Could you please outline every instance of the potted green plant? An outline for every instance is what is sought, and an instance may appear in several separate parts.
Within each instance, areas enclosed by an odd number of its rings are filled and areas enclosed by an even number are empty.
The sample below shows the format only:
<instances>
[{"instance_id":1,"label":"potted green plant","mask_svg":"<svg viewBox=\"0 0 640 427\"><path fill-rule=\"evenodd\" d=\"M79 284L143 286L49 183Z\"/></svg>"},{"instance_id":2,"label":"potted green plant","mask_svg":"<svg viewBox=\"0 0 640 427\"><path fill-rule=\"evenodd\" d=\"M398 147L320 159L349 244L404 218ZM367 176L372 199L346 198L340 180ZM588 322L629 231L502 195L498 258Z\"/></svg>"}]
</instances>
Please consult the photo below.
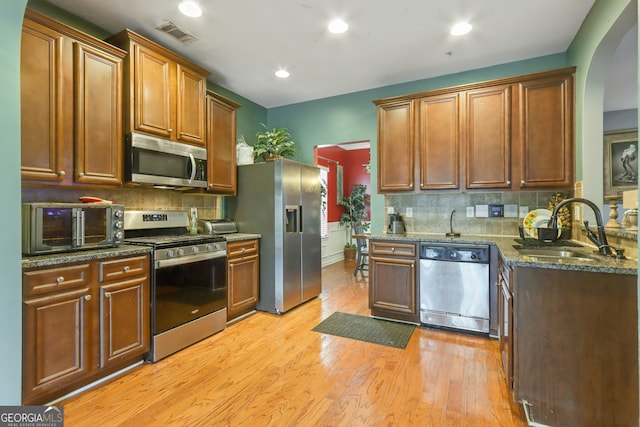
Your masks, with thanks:
<instances>
[{"instance_id":1,"label":"potted green plant","mask_svg":"<svg viewBox=\"0 0 640 427\"><path fill-rule=\"evenodd\" d=\"M292 157L295 153L295 143L291 138L290 131L286 128L275 128L269 129L263 122L262 124L261 124L265 131L256 132L256 141L253 147L254 158L256 161L261 160L267 160L280 157Z\"/></svg>"},{"instance_id":2,"label":"potted green plant","mask_svg":"<svg viewBox=\"0 0 640 427\"><path fill-rule=\"evenodd\" d=\"M338 205L343 206L344 210L340 218L340 225L347 225L348 242L345 246L345 259L355 259L356 246L353 242L352 235L355 233L361 233L369 230L369 223L366 221L367 215L366 207L370 205L370 195L366 193L367 186L363 184L355 184L352 188L351 194L344 196Z\"/></svg>"}]
</instances>

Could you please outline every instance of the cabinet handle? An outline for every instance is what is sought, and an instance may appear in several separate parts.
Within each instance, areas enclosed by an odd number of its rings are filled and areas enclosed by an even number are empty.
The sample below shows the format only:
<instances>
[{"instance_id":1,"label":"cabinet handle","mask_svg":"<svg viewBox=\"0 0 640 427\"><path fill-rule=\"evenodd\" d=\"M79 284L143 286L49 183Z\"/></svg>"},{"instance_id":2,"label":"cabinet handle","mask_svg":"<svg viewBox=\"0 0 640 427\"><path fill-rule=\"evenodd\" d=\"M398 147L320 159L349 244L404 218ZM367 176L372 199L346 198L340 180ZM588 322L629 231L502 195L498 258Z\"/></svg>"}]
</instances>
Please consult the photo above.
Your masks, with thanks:
<instances>
[{"instance_id":1,"label":"cabinet handle","mask_svg":"<svg viewBox=\"0 0 640 427\"><path fill-rule=\"evenodd\" d=\"M81 172L77 175L80 177L84 177L85 175L85 174Z\"/></svg>"},{"instance_id":2,"label":"cabinet handle","mask_svg":"<svg viewBox=\"0 0 640 427\"><path fill-rule=\"evenodd\" d=\"M105 298L109 298L111 297L111 293L109 292L105 292L104 294Z\"/></svg>"},{"instance_id":3,"label":"cabinet handle","mask_svg":"<svg viewBox=\"0 0 640 427\"><path fill-rule=\"evenodd\" d=\"M243 247L242 249L242 253L245 253L247 249Z\"/></svg>"},{"instance_id":4,"label":"cabinet handle","mask_svg":"<svg viewBox=\"0 0 640 427\"><path fill-rule=\"evenodd\" d=\"M86 301L90 301L92 297L90 296L92 295L85 295L84 298Z\"/></svg>"},{"instance_id":5,"label":"cabinet handle","mask_svg":"<svg viewBox=\"0 0 640 427\"><path fill-rule=\"evenodd\" d=\"M56 278L56 282L59 284L63 282L65 280L63 276L60 276Z\"/></svg>"},{"instance_id":6,"label":"cabinet handle","mask_svg":"<svg viewBox=\"0 0 640 427\"><path fill-rule=\"evenodd\" d=\"M63 170L62 170L58 172L58 175L62 177L66 175L65 171Z\"/></svg>"}]
</instances>

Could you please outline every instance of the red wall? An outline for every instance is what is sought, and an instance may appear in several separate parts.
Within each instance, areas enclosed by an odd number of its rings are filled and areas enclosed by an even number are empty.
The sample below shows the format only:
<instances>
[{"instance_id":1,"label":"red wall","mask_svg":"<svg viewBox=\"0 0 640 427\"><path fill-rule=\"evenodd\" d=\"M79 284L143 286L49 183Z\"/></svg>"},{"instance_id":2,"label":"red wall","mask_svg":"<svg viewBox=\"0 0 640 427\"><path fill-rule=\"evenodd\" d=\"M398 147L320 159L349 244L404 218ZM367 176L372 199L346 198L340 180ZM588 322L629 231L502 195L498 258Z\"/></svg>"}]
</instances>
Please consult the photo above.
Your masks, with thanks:
<instances>
[{"instance_id":1,"label":"red wall","mask_svg":"<svg viewBox=\"0 0 640 427\"><path fill-rule=\"evenodd\" d=\"M317 164L329 168L328 183L328 213L328 222L338 222L343 211L343 207L337 205L336 194L336 175L337 165L334 161L337 161L343 168L343 195L347 195L351 193L352 186L355 184L363 184L367 186L369 195L371 193L370 186L370 176L365 170L363 164L369 163L370 159L370 149L346 150L337 146L328 146L317 148ZM321 157L332 159L333 161L328 161L321 158Z\"/></svg>"}]
</instances>

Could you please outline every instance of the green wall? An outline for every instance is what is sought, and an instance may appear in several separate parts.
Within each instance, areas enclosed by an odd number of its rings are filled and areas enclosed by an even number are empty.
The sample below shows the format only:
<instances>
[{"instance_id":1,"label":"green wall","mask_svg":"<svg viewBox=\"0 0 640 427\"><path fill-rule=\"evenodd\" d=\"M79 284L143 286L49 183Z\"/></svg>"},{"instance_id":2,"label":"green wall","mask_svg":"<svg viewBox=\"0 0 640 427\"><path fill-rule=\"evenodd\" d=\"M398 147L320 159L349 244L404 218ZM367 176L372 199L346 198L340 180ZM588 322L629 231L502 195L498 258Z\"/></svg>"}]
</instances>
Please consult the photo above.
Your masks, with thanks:
<instances>
[{"instance_id":1,"label":"green wall","mask_svg":"<svg viewBox=\"0 0 640 427\"><path fill-rule=\"evenodd\" d=\"M18 405L21 401L21 339L22 333L21 310L22 305L21 264L20 169L20 86L19 69L21 26L27 0L11 0L2 2L0 9L0 65L0 91L3 101L0 105L0 127L3 131L3 149L0 158L0 183L3 207L1 216L3 225L2 240L0 247L0 270L2 274L0 281L0 342L2 346L0 353L0 405Z\"/></svg>"},{"instance_id":2,"label":"green wall","mask_svg":"<svg viewBox=\"0 0 640 427\"><path fill-rule=\"evenodd\" d=\"M372 232L382 232L385 224L384 198L377 193L377 134L376 109L373 100L477 82L567 67L571 65L564 54L558 54L428 79L374 89L328 98L269 109L268 114L268 126L288 127L297 143L298 151L295 158L306 163L313 163L313 147L318 145L365 140L371 140L371 162L373 166L371 173L371 196Z\"/></svg>"}]
</instances>

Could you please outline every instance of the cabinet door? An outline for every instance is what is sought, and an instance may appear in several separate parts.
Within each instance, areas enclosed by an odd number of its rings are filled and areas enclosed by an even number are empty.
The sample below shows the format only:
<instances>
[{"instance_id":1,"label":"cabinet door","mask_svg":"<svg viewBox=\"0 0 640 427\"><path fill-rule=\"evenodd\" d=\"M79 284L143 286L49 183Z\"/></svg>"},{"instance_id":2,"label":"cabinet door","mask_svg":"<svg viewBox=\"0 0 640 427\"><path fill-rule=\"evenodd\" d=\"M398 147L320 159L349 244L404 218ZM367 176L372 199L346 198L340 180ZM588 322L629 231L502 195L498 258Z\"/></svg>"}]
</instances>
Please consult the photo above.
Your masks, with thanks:
<instances>
[{"instance_id":1,"label":"cabinet door","mask_svg":"<svg viewBox=\"0 0 640 427\"><path fill-rule=\"evenodd\" d=\"M460 141L460 106L459 95L455 93L430 97L419 100L419 135L420 157L420 189L424 190L435 189L459 189Z\"/></svg>"},{"instance_id":2,"label":"cabinet door","mask_svg":"<svg viewBox=\"0 0 640 427\"><path fill-rule=\"evenodd\" d=\"M511 107L510 86L504 86L494 87L469 91L465 93L465 113L464 117L466 140L466 188L509 188L511 184Z\"/></svg>"},{"instance_id":3,"label":"cabinet door","mask_svg":"<svg viewBox=\"0 0 640 427\"><path fill-rule=\"evenodd\" d=\"M205 103L206 83L205 77L193 72L179 63L176 68L177 72L177 81L176 86L177 90L176 135L178 141L204 146L206 142L205 137L205 113L206 107Z\"/></svg>"},{"instance_id":4,"label":"cabinet door","mask_svg":"<svg viewBox=\"0 0 640 427\"><path fill-rule=\"evenodd\" d=\"M386 192L409 191L414 190L414 128L413 105L411 100L398 103L378 106L378 191L382 193Z\"/></svg>"},{"instance_id":5,"label":"cabinet door","mask_svg":"<svg viewBox=\"0 0 640 427\"><path fill-rule=\"evenodd\" d=\"M239 105L222 101L217 95L210 93L207 97L207 130L208 172L207 176L208 184L208 190L217 194L235 195L237 190L236 143L236 109Z\"/></svg>"},{"instance_id":6,"label":"cabinet door","mask_svg":"<svg viewBox=\"0 0 640 427\"><path fill-rule=\"evenodd\" d=\"M22 179L54 181L62 182L66 174L63 158L63 133L62 70L63 64L62 57L63 39L61 34L40 24L24 19L21 43L20 81L21 99L21 143Z\"/></svg>"},{"instance_id":7,"label":"cabinet door","mask_svg":"<svg viewBox=\"0 0 640 427\"><path fill-rule=\"evenodd\" d=\"M254 309L259 297L259 260L257 255L228 260L228 297L227 320L230 320Z\"/></svg>"},{"instance_id":8,"label":"cabinet door","mask_svg":"<svg viewBox=\"0 0 640 427\"><path fill-rule=\"evenodd\" d=\"M25 299L23 306L23 405L35 402L42 403L38 398L83 378L89 374L93 363L90 359L91 349L90 338L91 296L88 286L76 290L63 292L40 298Z\"/></svg>"},{"instance_id":9,"label":"cabinet door","mask_svg":"<svg viewBox=\"0 0 640 427\"><path fill-rule=\"evenodd\" d=\"M134 279L110 283L100 286L100 367L103 368L134 356L143 354L149 350L150 331L149 320L149 281L148 276L143 276Z\"/></svg>"},{"instance_id":10,"label":"cabinet door","mask_svg":"<svg viewBox=\"0 0 640 427\"><path fill-rule=\"evenodd\" d=\"M134 130L151 133L169 139L173 131L172 124L171 104L172 100L171 74L175 72L175 65L163 56L143 46L134 44L134 75L133 79L134 89L134 105L132 109Z\"/></svg>"},{"instance_id":11,"label":"cabinet door","mask_svg":"<svg viewBox=\"0 0 640 427\"><path fill-rule=\"evenodd\" d=\"M75 178L76 182L100 184L122 184L122 58L110 54L76 42L74 46L74 76Z\"/></svg>"},{"instance_id":12,"label":"cabinet door","mask_svg":"<svg viewBox=\"0 0 640 427\"><path fill-rule=\"evenodd\" d=\"M416 289L416 259L412 259L377 257L372 256L370 259L370 298L369 305L372 310L379 309L388 312L402 315L417 316L418 312Z\"/></svg>"},{"instance_id":13,"label":"cabinet door","mask_svg":"<svg viewBox=\"0 0 640 427\"><path fill-rule=\"evenodd\" d=\"M572 188L574 177L573 106L573 74L551 77L519 83L519 133L518 138L521 152L519 163L521 180L519 184L523 188L556 187Z\"/></svg>"}]
</instances>

